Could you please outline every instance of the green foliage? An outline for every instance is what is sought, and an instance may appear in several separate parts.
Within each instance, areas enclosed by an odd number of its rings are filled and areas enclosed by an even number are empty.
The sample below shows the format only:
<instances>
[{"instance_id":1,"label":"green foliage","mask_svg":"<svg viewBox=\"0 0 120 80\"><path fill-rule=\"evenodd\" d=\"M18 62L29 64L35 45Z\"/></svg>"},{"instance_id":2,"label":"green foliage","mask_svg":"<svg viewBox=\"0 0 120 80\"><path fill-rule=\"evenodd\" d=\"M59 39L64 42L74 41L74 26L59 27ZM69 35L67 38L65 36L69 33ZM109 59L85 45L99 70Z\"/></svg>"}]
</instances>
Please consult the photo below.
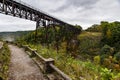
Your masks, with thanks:
<instances>
[{"instance_id":1,"label":"green foliage","mask_svg":"<svg viewBox=\"0 0 120 80\"><path fill-rule=\"evenodd\" d=\"M10 57L10 52L8 48L7 44L4 44L4 46L0 51L0 78L4 79L2 80L7 80L8 72L8 67L9 69L8 65L9 67Z\"/></svg>"},{"instance_id":2,"label":"green foliage","mask_svg":"<svg viewBox=\"0 0 120 80\"><path fill-rule=\"evenodd\" d=\"M120 73L117 74L113 76L113 80L119 80L120 78Z\"/></svg>"},{"instance_id":3,"label":"green foliage","mask_svg":"<svg viewBox=\"0 0 120 80\"><path fill-rule=\"evenodd\" d=\"M81 26L77 25L75 26L71 26L73 27L69 26L64 27L62 26L55 26L55 28L51 27L49 27L46 29L43 27L38 30L37 29L37 34L35 31L28 33L28 35L23 36L20 41L20 39L19 39L16 41L24 44L29 43L38 44L47 45L49 49L49 47L50 45L58 51L59 51L60 47L61 47L62 43L66 42L66 53L68 53L74 56L74 53L77 53L78 45L78 44L72 41L80 42L77 40L77 35L78 35L80 34L82 30ZM72 43L74 43L74 45L75 46L70 46L73 45ZM75 50L76 48L76 52Z\"/></svg>"},{"instance_id":4,"label":"green foliage","mask_svg":"<svg viewBox=\"0 0 120 80\"><path fill-rule=\"evenodd\" d=\"M95 56L94 59L95 64L100 64L100 56Z\"/></svg>"},{"instance_id":5,"label":"green foliage","mask_svg":"<svg viewBox=\"0 0 120 80\"><path fill-rule=\"evenodd\" d=\"M87 32L83 31L81 34L80 33L82 29L78 26L76 24L76 29L78 29L74 31L69 27L56 27L56 31L52 28L51 27L46 30L43 28L42 28L38 30L38 34L35 38L35 33L34 31L23 38L24 44L29 44L32 48L37 49L38 53L46 58L54 58L55 60L55 65L61 70L71 77L74 80L110 80L119 79L119 77L118 72L114 72L119 70L119 64L117 64L114 60L113 56L115 52L114 45L110 45L110 46L108 45L114 42L113 40L112 42L113 36L113 31L115 36L116 35L118 37L117 35L119 35L114 33L118 30L116 30L115 27L113 29L113 25L108 25L110 24L107 22L101 22L101 25L95 25L98 26L90 30L95 32ZM72 41L74 42L75 40L79 42L79 46L75 49L74 44L73 46ZM68 53L70 53L77 54L77 59L69 54L67 54L65 50L68 50ZM50 47L49 48L49 49L44 46L43 43L48 43ZM56 51L54 46L59 46L59 52ZM48 39L47 41L46 39L46 33L47 31L49 35L47 35ZM97 29L100 29L101 27L102 29L98 34ZM100 41L103 41L103 45L101 47L100 42ZM100 32L102 32L102 40L101 39L101 34ZM92 61L87 61L87 59L92 59L90 60ZM94 57L94 63L90 62L92 62ZM84 56L84 62L82 61ZM118 38L114 38L117 40L118 40ZM39 42L36 42L36 38L37 40ZM40 43L41 44L36 44L36 43ZM79 34L80 34L81 35L77 36ZM80 54L78 55L77 53L78 53ZM116 22L115 25L116 27ZM99 54L100 52L100 56ZM110 47L111 46L113 47ZM97 55L99 56L96 56ZM99 64L100 63L102 64Z\"/></svg>"},{"instance_id":6,"label":"green foliage","mask_svg":"<svg viewBox=\"0 0 120 80\"><path fill-rule=\"evenodd\" d=\"M83 56L86 56L85 59L92 57L92 56L96 56L100 50L100 40L101 40L101 33L98 33L98 32L82 32L78 37L80 44L79 44L79 49L78 50L79 52L78 54L81 56L82 55L82 58ZM90 55L87 57L87 55ZM83 54L83 55L82 54Z\"/></svg>"},{"instance_id":7,"label":"green foliage","mask_svg":"<svg viewBox=\"0 0 120 80\"><path fill-rule=\"evenodd\" d=\"M102 32L102 27L99 25L95 24L93 25L87 29L86 30L86 31L91 32Z\"/></svg>"},{"instance_id":8,"label":"green foliage","mask_svg":"<svg viewBox=\"0 0 120 80\"><path fill-rule=\"evenodd\" d=\"M113 79L113 75L112 71L107 69L108 68L102 68L101 70L101 74L100 72L102 79L100 80L112 80Z\"/></svg>"},{"instance_id":9,"label":"green foliage","mask_svg":"<svg viewBox=\"0 0 120 80\"><path fill-rule=\"evenodd\" d=\"M120 52L117 52L114 56L117 61L120 61Z\"/></svg>"},{"instance_id":10,"label":"green foliage","mask_svg":"<svg viewBox=\"0 0 120 80\"><path fill-rule=\"evenodd\" d=\"M105 22L101 22L102 30L103 36L102 43L104 44L108 44L108 45L116 47L116 49L120 49L119 45L120 43L120 34L119 36L120 32L120 22L115 22L111 23Z\"/></svg>"},{"instance_id":11,"label":"green foliage","mask_svg":"<svg viewBox=\"0 0 120 80\"><path fill-rule=\"evenodd\" d=\"M101 60L101 64L108 68L112 68L110 69L115 70L119 71L120 69L120 53L118 52L120 48L119 44L120 46L120 22L114 22L110 23L103 21L100 26L102 27L102 38L101 42L103 47L102 48L100 52ZM114 55L114 59L113 57ZM113 47L110 47L111 46Z\"/></svg>"},{"instance_id":12,"label":"green foliage","mask_svg":"<svg viewBox=\"0 0 120 80\"><path fill-rule=\"evenodd\" d=\"M107 31L106 37L108 38L106 39L110 39L112 36L112 34L109 28Z\"/></svg>"},{"instance_id":13,"label":"green foliage","mask_svg":"<svg viewBox=\"0 0 120 80\"><path fill-rule=\"evenodd\" d=\"M56 28L50 27L49 27L46 29L43 27L38 30L37 31L37 36L35 31L31 32L27 35L25 36L24 34L23 39L24 40L27 42L34 43L46 43L50 44L54 42L59 42L71 39L71 38L77 34L79 34L81 32L82 28L80 26L76 25L77 26L71 27L73 28L67 27L60 26L62 27L58 26L54 27ZM47 41L46 39L47 36ZM75 30L77 31L74 31Z\"/></svg>"},{"instance_id":14,"label":"green foliage","mask_svg":"<svg viewBox=\"0 0 120 80\"><path fill-rule=\"evenodd\" d=\"M114 51L115 50L111 47L107 45L104 45L101 50L100 52L101 56L102 54L113 55Z\"/></svg>"},{"instance_id":15,"label":"green foliage","mask_svg":"<svg viewBox=\"0 0 120 80\"><path fill-rule=\"evenodd\" d=\"M76 59L69 55L65 53L61 52L57 53L54 49L51 48L47 49L46 47L39 45L28 44L32 47L32 48L37 49L38 53L46 58L50 58L50 57L54 59L55 59L55 64L58 68L64 72L72 78L72 80L82 80L80 79L89 80L110 80L108 79L112 80L116 79L120 76L116 76L119 74L116 74L110 70L106 68L101 67L99 64L95 64L90 61L86 61L84 62L80 60ZM101 56L96 56L96 59L94 60L98 60L97 63L99 63L100 57Z\"/></svg>"}]
</instances>

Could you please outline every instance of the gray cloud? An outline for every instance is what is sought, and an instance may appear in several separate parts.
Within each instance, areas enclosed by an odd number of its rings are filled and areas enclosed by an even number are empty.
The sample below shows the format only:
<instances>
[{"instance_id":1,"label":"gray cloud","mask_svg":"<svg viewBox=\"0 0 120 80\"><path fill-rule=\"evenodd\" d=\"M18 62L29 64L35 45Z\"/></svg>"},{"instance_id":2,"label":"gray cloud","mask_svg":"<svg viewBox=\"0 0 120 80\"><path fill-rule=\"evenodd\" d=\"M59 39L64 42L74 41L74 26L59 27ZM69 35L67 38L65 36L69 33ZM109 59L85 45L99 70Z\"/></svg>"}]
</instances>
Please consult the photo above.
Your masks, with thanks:
<instances>
[{"instance_id":1,"label":"gray cloud","mask_svg":"<svg viewBox=\"0 0 120 80\"><path fill-rule=\"evenodd\" d=\"M61 11L68 8L68 7L73 6L76 8L77 7L82 7L86 9L94 8L93 7L93 5L99 0L66 0L64 4L59 7L55 10L53 10L54 12Z\"/></svg>"},{"instance_id":2,"label":"gray cloud","mask_svg":"<svg viewBox=\"0 0 120 80\"><path fill-rule=\"evenodd\" d=\"M96 3L98 0L67 0L68 3L77 7L84 6L90 6Z\"/></svg>"},{"instance_id":3,"label":"gray cloud","mask_svg":"<svg viewBox=\"0 0 120 80\"><path fill-rule=\"evenodd\" d=\"M40 9L40 11L43 11L60 19L71 24L78 24L82 26L85 29L93 24L99 24L101 20L102 21L120 21L120 4L120 0L16 0L21 2L22 1L36 8ZM11 31L20 30L34 30L35 28L35 22L32 22L27 20L11 17L13 16L8 16L1 14L0 15L0 31L6 31L13 30Z\"/></svg>"},{"instance_id":4,"label":"gray cloud","mask_svg":"<svg viewBox=\"0 0 120 80\"><path fill-rule=\"evenodd\" d=\"M75 7L77 6L71 6L73 7L70 6L66 8L62 8L64 9L60 8L64 11L60 11L58 8L59 11L57 12L56 13L60 15L59 18L63 16L64 16L64 19L63 20L67 21L73 24L77 24L75 23L82 25L84 29L88 27L93 24L97 24L95 23L99 24L101 20L102 21L120 21L119 15L120 17L120 12L119 7L120 9L120 3L118 3L118 0L113 0L115 1L111 0L98 0L98 1L94 3L90 2L92 3L88 3L86 1L86 4L83 5L78 7L79 6ZM92 8L88 8L84 5L87 5L88 4L88 6L91 6L92 4ZM88 0L91 1L93 0ZM64 12L64 15L63 13Z\"/></svg>"},{"instance_id":5,"label":"gray cloud","mask_svg":"<svg viewBox=\"0 0 120 80\"><path fill-rule=\"evenodd\" d=\"M21 31L28 30L34 30L35 28L35 22L34 22L27 20L14 17L2 14L0 14L0 32L7 31L16 31L23 30Z\"/></svg>"},{"instance_id":6,"label":"gray cloud","mask_svg":"<svg viewBox=\"0 0 120 80\"><path fill-rule=\"evenodd\" d=\"M117 1L120 2L120 0Z\"/></svg>"}]
</instances>

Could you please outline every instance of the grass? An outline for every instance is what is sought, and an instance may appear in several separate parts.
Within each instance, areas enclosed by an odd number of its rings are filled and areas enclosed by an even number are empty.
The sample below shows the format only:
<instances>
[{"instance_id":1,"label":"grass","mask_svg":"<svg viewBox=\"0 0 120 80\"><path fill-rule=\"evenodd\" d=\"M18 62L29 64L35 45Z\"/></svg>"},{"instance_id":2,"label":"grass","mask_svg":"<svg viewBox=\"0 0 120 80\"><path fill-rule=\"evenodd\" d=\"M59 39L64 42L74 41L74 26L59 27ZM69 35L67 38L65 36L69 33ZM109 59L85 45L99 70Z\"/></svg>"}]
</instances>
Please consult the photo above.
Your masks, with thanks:
<instances>
[{"instance_id":1,"label":"grass","mask_svg":"<svg viewBox=\"0 0 120 80\"><path fill-rule=\"evenodd\" d=\"M0 51L0 80L7 80L8 74L9 65L10 59L10 52L8 48L7 44L4 44L2 49Z\"/></svg>"},{"instance_id":2,"label":"grass","mask_svg":"<svg viewBox=\"0 0 120 80\"><path fill-rule=\"evenodd\" d=\"M90 37L94 37L101 36L101 33L99 32L89 32L83 31L79 36L79 38Z\"/></svg>"},{"instance_id":3,"label":"grass","mask_svg":"<svg viewBox=\"0 0 120 80\"><path fill-rule=\"evenodd\" d=\"M95 32L87 32L86 31L82 32L78 37L79 42L80 41L79 49L78 52L79 50L78 54L80 58L83 58L83 60L86 59L92 59L93 57L94 56L98 54L100 50L100 45L101 37L101 33Z\"/></svg>"},{"instance_id":4,"label":"grass","mask_svg":"<svg viewBox=\"0 0 120 80\"><path fill-rule=\"evenodd\" d=\"M79 51L78 55L83 58L85 59L83 60L80 58L76 58L76 59L71 56L70 55L65 53L66 51L65 52L66 43L62 43L62 45L65 45L61 47L59 53L57 53L57 51L51 47L49 49L44 46L43 46L39 44L28 44L31 48L36 49L37 49L38 53L44 57L47 58L51 58L55 59L55 64L60 70L64 72L72 78L72 80L119 80L120 78L120 72L116 72L101 66L98 63L97 65L93 62L92 62L88 59L93 59L94 56L97 55L100 49L100 43L99 45L101 38L101 33L82 32L83 33L78 36L78 40L80 41Z\"/></svg>"},{"instance_id":5,"label":"grass","mask_svg":"<svg viewBox=\"0 0 120 80\"><path fill-rule=\"evenodd\" d=\"M68 54L60 52L58 53L53 49L52 48L48 49L46 47L39 45L28 44L31 45L29 46L35 49L37 49L38 53L46 58L51 58L55 59L55 64L58 68L64 72L72 78L72 80L83 80L81 79L86 80L118 80L116 79L120 80L119 79L120 72L118 75L118 71L116 74L116 72L112 72L112 71L106 68L102 67L99 65L97 65L88 60L89 61L83 61L76 59L75 59Z\"/></svg>"}]
</instances>

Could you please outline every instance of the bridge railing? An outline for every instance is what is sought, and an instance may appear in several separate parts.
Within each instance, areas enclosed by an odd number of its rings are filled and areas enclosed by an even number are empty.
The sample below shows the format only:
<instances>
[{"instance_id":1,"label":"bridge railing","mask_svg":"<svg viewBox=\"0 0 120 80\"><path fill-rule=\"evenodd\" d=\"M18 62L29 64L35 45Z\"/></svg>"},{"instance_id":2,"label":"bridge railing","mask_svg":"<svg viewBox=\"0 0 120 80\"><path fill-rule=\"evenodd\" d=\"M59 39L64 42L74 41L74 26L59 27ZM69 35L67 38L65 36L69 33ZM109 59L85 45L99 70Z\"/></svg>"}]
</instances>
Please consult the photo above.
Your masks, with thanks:
<instances>
[{"instance_id":1,"label":"bridge railing","mask_svg":"<svg viewBox=\"0 0 120 80\"><path fill-rule=\"evenodd\" d=\"M54 73L54 71L56 75L56 72L59 76L59 79L57 80L61 79L59 80L73 80L71 78L59 69L54 65L54 61L55 63L54 59L50 58L46 59L38 53L37 54L36 50L33 49L26 45L22 45L15 43L14 44L21 47L25 49L26 53L27 51L30 56L35 62L43 73L48 74ZM11 43L13 44L12 41ZM50 78L49 80L51 80ZM48 76L48 78L49 78L49 77ZM61 78L60 79L60 77L61 77Z\"/></svg>"}]
</instances>

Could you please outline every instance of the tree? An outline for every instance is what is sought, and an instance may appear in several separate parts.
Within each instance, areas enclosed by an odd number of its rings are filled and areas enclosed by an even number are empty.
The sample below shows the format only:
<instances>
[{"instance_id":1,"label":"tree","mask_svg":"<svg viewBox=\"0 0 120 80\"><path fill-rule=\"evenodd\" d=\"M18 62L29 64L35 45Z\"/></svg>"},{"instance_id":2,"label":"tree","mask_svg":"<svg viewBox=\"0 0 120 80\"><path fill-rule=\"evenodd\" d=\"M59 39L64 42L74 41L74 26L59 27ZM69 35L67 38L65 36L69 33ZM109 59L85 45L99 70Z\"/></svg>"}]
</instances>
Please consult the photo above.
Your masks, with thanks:
<instances>
[{"instance_id":1,"label":"tree","mask_svg":"<svg viewBox=\"0 0 120 80\"><path fill-rule=\"evenodd\" d=\"M107 39L110 39L112 36L112 34L110 29L108 29L106 35Z\"/></svg>"},{"instance_id":2,"label":"tree","mask_svg":"<svg viewBox=\"0 0 120 80\"><path fill-rule=\"evenodd\" d=\"M102 30L103 37L102 40L101 40L103 44L107 44L113 47L117 47L115 48L120 49L119 44L120 46L120 22L114 22L110 23L106 22L101 22Z\"/></svg>"},{"instance_id":3,"label":"tree","mask_svg":"<svg viewBox=\"0 0 120 80\"><path fill-rule=\"evenodd\" d=\"M101 32L102 30L101 26L97 24L95 24L93 25L87 29L86 30L86 31L93 32Z\"/></svg>"}]
</instances>

